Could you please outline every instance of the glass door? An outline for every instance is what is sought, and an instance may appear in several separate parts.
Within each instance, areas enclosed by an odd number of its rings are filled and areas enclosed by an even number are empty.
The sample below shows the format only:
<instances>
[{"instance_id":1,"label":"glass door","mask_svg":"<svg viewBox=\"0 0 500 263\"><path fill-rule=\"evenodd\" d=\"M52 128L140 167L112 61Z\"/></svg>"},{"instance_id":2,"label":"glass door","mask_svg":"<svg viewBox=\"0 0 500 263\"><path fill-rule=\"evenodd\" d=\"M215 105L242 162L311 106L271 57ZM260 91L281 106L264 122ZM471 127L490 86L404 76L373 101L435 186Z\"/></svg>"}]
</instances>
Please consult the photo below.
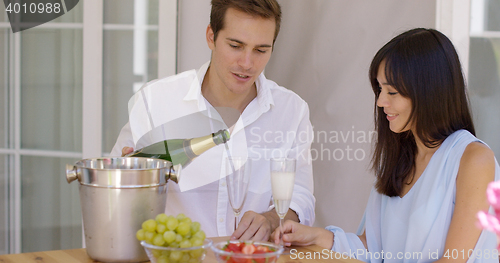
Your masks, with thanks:
<instances>
[{"instance_id":1,"label":"glass door","mask_svg":"<svg viewBox=\"0 0 500 263\"><path fill-rule=\"evenodd\" d=\"M103 99L103 132L102 151L104 155L108 155L115 143L121 129L128 121L128 101L136 90L147 82L157 78L158 74L158 16L159 0L104 0L103 13Z\"/></svg>"},{"instance_id":2,"label":"glass door","mask_svg":"<svg viewBox=\"0 0 500 263\"><path fill-rule=\"evenodd\" d=\"M132 94L146 82L158 77L158 53L159 11L161 6L176 1L142 0L95 0L94 2L82 1L66 14L48 23L13 34L3 4L0 4L0 214L0 254L78 248L82 248L82 219L77 183L67 184L65 177L65 164L71 164L87 155L108 155L122 126L128 121L127 103ZM98 59L86 59L89 53L84 54L84 35L87 28L96 28L85 15L102 13L102 30L97 32L95 41L90 40L91 44L102 48L102 54L98 51ZM102 100L84 101L83 97L88 88L84 84L84 70L89 67L103 67L102 72L98 72L90 77L102 78L102 82L89 88L102 92ZM95 119L84 117L90 115L82 109L94 107L102 103L102 109L97 113L103 128L98 131L101 136L98 143L86 135L87 129L97 126ZM86 152L84 142L102 145L102 151ZM87 9L89 3L98 7Z\"/></svg>"},{"instance_id":3,"label":"glass door","mask_svg":"<svg viewBox=\"0 0 500 263\"><path fill-rule=\"evenodd\" d=\"M0 78L2 82L0 91L2 103L0 114L1 129L0 136L0 184L1 188L0 207L2 211L0 219L0 253L13 253L81 247L81 219L77 185L68 185L64 176L65 163L72 163L81 158L82 104L81 100L82 86L82 10L80 4L66 14L49 23L13 34L5 14L5 7L1 4L0 40L2 44L0 48Z\"/></svg>"}]
</instances>

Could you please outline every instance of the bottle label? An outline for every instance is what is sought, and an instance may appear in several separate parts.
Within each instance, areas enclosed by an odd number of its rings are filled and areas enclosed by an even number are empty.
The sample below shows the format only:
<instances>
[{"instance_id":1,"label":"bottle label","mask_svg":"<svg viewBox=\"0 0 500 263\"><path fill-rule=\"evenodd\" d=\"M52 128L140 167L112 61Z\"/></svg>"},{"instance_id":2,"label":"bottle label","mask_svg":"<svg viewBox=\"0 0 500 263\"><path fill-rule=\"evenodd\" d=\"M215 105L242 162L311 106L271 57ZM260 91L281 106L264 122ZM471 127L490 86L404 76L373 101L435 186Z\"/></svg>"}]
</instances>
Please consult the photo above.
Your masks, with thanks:
<instances>
[{"instance_id":1,"label":"bottle label","mask_svg":"<svg viewBox=\"0 0 500 263\"><path fill-rule=\"evenodd\" d=\"M192 148L191 147L191 140L184 140L183 143L183 147L187 156L190 161L198 156L200 155L194 153Z\"/></svg>"}]
</instances>

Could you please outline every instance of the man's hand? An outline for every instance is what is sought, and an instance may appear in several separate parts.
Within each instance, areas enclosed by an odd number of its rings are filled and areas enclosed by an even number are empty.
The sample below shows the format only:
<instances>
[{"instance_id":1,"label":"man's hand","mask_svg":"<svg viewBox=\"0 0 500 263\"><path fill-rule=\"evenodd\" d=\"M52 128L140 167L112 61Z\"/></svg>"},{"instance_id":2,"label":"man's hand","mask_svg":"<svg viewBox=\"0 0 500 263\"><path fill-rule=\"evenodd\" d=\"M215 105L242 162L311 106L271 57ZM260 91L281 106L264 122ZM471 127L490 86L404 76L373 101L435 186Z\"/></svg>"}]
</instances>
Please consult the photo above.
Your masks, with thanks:
<instances>
[{"instance_id":1,"label":"man's hand","mask_svg":"<svg viewBox=\"0 0 500 263\"><path fill-rule=\"evenodd\" d=\"M232 240L236 239L245 240L264 241L268 241L272 232L279 226L279 218L275 210L272 210L261 214L251 211L247 211L242 217L239 223L237 228L231 237ZM290 208L285 218L285 219L290 220L297 222L299 221L297 214L292 210Z\"/></svg>"},{"instance_id":2,"label":"man's hand","mask_svg":"<svg viewBox=\"0 0 500 263\"><path fill-rule=\"evenodd\" d=\"M121 156L123 157L128 154L132 152L133 152L134 149L131 147L124 147L122 150L122 154Z\"/></svg>"}]
</instances>

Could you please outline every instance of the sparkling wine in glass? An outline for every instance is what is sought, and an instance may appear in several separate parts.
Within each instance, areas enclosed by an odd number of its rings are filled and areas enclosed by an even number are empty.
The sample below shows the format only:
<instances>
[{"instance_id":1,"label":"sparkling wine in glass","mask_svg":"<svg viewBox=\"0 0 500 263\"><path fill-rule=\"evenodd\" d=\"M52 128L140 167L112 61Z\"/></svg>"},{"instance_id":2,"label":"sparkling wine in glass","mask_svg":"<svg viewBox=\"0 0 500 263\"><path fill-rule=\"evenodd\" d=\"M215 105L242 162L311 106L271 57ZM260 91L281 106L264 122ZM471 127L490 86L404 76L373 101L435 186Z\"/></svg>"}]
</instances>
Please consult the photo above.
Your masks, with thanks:
<instances>
[{"instance_id":1,"label":"sparkling wine in glass","mask_svg":"<svg viewBox=\"0 0 500 263\"><path fill-rule=\"evenodd\" d=\"M239 216L243 207L246 197L248 189L249 182L251 170L251 159L244 157L228 157L226 160L226 182L228 194L229 202L232 208L235 218L234 230L236 230Z\"/></svg>"},{"instance_id":2,"label":"sparkling wine in glass","mask_svg":"<svg viewBox=\"0 0 500 263\"><path fill-rule=\"evenodd\" d=\"M287 158L277 159L274 158L270 160L271 166L271 180L273 200L276 211L280 219L280 227L281 231L280 236L280 245L283 246L283 231L282 224L283 226L283 221L289 209L290 204L292 197L295 179L296 159Z\"/></svg>"}]
</instances>

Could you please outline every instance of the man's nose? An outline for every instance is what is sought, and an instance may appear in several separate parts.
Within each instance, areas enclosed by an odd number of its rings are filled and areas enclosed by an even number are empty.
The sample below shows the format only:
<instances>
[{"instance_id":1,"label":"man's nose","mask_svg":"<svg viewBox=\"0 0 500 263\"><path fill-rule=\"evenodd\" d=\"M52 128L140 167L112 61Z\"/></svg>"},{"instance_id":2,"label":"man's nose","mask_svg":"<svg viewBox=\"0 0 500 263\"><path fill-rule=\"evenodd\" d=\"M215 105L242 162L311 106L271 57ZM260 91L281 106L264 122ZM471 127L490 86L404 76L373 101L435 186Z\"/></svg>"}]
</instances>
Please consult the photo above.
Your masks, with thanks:
<instances>
[{"instance_id":1,"label":"man's nose","mask_svg":"<svg viewBox=\"0 0 500 263\"><path fill-rule=\"evenodd\" d=\"M241 56L239 60L239 64L244 70L248 70L252 68L253 64L253 59L251 51L244 51Z\"/></svg>"}]
</instances>

